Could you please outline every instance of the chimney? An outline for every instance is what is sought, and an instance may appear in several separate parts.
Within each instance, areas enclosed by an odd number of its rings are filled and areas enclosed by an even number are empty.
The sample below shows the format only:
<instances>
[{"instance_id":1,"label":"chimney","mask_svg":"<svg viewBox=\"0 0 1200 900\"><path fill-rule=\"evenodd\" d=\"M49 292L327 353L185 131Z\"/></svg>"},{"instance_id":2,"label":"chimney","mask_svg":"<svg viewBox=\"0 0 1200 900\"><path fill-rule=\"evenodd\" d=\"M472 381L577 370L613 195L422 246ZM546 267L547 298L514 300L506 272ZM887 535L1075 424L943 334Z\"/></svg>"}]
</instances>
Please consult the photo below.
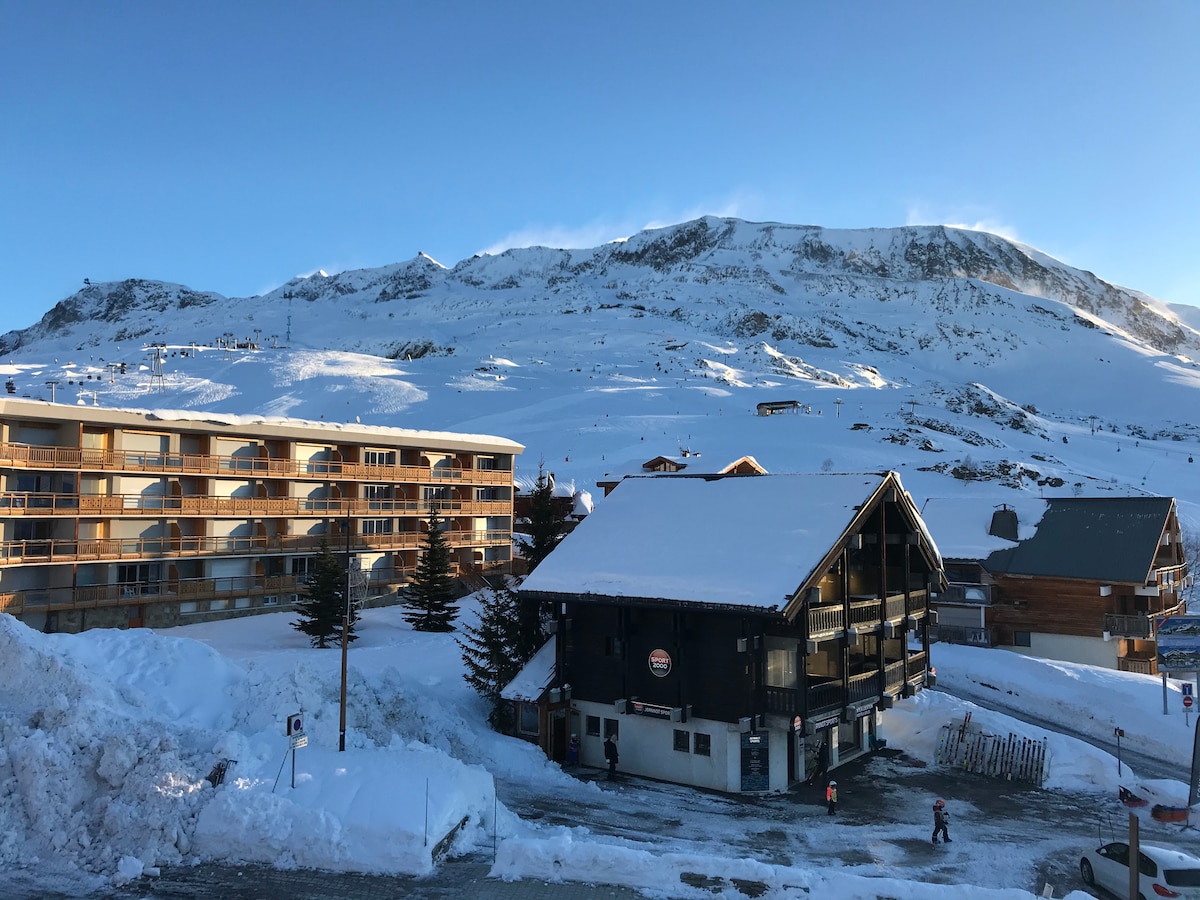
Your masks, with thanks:
<instances>
[{"instance_id":1,"label":"chimney","mask_svg":"<svg viewBox=\"0 0 1200 900\"><path fill-rule=\"evenodd\" d=\"M1003 505L993 512L989 533L990 535L1013 541L1018 541L1018 521L1016 511L1007 507Z\"/></svg>"}]
</instances>

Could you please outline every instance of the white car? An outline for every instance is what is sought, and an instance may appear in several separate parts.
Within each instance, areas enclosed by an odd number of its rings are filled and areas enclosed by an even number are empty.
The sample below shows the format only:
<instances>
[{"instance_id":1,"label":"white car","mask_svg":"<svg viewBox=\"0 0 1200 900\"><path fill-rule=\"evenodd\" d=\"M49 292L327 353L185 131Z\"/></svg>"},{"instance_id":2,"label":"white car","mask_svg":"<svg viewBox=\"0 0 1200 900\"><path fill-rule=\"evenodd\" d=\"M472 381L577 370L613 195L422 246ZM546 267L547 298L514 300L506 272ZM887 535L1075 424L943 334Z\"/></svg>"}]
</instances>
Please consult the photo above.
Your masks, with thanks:
<instances>
[{"instance_id":1,"label":"white car","mask_svg":"<svg viewBox=\"0 0 1200 900\"><path fill-rule=\"evenodd\" d=\"M1200 859L1169 848L1150 844L1141 844L1139 848L1139 900L1154 900L1159 897L1200 900ZM1085 852L1080 862L1080 872L1083 879L1089 886L1098 886L1121 898L1127 897L1129 889L1129 844L1124 842L1113 842Z\"/></svg>"}]
</instances>

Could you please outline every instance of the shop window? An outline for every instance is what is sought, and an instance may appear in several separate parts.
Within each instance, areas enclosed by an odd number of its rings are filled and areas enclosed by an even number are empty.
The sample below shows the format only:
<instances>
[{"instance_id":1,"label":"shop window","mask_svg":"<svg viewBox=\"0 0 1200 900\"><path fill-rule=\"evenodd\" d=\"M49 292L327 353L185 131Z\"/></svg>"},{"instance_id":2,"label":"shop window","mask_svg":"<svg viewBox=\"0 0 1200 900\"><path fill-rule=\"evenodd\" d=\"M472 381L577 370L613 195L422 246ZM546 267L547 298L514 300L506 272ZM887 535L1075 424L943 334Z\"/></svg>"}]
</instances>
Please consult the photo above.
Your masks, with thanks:
<instances>
[{"instance_id":1,"label":"shop window","mask_svg":"<svg viewBox=\"0 0 1200 900\"><path fill-rule=\"evenodd\" d=\"M619 720L604 718L604 736L607 740L607 737L611 736L619 739Z\"/></svg>"},{"instance_id":2,"label":"shop window","mask_svg":"<svg viewBox=\"0 0 1200 900\"><path fill-rule=\"evenodd\" d=\"M690 735L689 731L676 729L673 733L673 743L675 751L686 752L690 752Z\"/></svg>"},{"instance_id":3,"label":"shop window","mask_svg":"<svg viewBox=\"0 0 1200 900\"><path fill-rule=\"evenodd\" d=\"M524 734L537 735L539 732L539 714L538 705L524 702L520 704L520 731Z\"/></svg>"},{"instance_id":4,"label":"shop window","mask_svg":"<svg viewBox=\"0 0 1200 900\"><path fill-rule=\"evenodd\" d=\"M590 736L600 737L600 717L589 715L586 718L586 734Z\"/></svg>"},{"instance_id":5,"label":"shop window","mask_svg":"<svg viewBox=\"0 0 1200 900\"><path fill-rule=\"evenodd\" d=\"M711 736L706 733L694 733L694 752L696 755L711 756Z\"/></svg>"},{"instance_id":6,"label":"shop window","mask_svg":"<svg viewBox=\"0 0 1200 900\"><path fill-rule=\"evenodd\" d=\"M1031 647L1031 633L1027 631L1015 631L1013 635L1013 645L1020 647Z\"/></svg>"}]
</instances>

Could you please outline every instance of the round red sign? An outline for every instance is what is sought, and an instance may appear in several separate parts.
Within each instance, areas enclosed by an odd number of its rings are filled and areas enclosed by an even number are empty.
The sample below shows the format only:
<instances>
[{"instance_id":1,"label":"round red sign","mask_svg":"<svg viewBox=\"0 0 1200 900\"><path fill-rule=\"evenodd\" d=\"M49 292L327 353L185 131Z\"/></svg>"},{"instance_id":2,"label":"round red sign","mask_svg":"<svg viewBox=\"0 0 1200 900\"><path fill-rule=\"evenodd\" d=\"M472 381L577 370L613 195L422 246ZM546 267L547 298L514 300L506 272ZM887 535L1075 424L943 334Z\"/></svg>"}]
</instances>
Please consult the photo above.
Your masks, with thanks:
<instances>
[{"instance_id":1,"label":"round red sign","mask_svg":"<svg viewBox=\"0 0 1200 900\"><path fill-rule=\"evenodd\" d=\"M672 663L670 655L664 649L655 649L650 653L648 662L650 670L655 676L664 677L671 671Z\"/></svg>"},{"instance_id":2,"label":"round red sign","mask_svg":"<svg viewBox=\"0 0 1200 900\"><path fill-rule=\"evenodd\" d=\"M1183 704L1185 708L1190 708L1193 704L1193 698L1190 696L1183 696Z\"/></svg>"}]
</instances>

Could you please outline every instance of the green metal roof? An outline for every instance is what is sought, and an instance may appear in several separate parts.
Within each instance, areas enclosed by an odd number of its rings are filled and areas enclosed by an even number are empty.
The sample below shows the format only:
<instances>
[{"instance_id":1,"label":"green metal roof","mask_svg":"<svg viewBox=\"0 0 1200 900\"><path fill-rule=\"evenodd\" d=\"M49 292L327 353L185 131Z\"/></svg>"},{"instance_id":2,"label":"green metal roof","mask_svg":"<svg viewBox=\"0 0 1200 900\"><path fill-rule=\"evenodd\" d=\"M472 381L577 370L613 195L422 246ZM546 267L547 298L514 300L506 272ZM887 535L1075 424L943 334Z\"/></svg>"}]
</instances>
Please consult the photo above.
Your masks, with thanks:
<instances>
[{"instance_id":1,"label":"green metal roof","mask_svg":"<svg viewBox=\"0 0 1200 900\"><path fill-rule=\"evenodd\" d=\"M1168 497L1127 497L1120 498L1049 499L1047 510L1037 528L1036 534L1013 547L995 551L984 561L985 568L995 574L1024 575L1084 579L1115 583L1145 584L1152 573L1161 535L1168 523L1174 500Z\"/></svg>"}]
</instances>

